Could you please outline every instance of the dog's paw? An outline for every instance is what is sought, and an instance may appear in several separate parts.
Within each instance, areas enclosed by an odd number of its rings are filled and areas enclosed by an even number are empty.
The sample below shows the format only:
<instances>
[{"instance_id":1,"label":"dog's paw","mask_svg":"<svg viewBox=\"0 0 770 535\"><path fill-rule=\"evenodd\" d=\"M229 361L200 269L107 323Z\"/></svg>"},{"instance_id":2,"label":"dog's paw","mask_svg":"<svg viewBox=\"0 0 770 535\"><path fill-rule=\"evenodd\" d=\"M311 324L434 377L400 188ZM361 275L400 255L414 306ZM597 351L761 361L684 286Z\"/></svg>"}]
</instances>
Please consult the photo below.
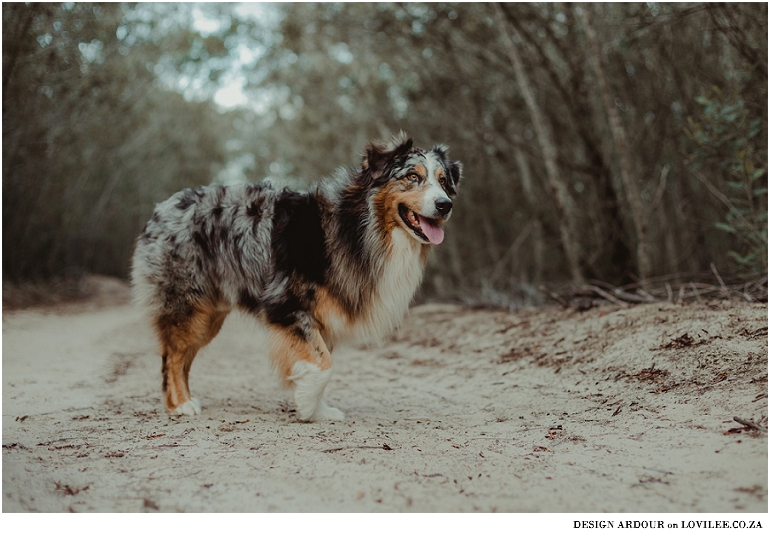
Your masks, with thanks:
<instances>
[{"instance_id":1,"label":"dog's paw","mask_svg":"<svg viewBox=\"0 0 770 535\"><path fill-rule=\"evenodd\" d=\"M183 416L181 415L193 416L201 413L201 405L200 401L196 398L191 398L191 399L182 404L175 408L169 411L169 414L173 416Z\"/></svg>"},{"instance_id":2,"label":"dog's paw","mask_svg":"<svg viewBox=\"0 0 770 535\"><path fill-rule=\"evenodd\" d=\"M345 414L340 410L336 408L328 406L324 400L322 399L316 409L310 421L321 420L344 420Z\"/></svg>"}]
</instances>

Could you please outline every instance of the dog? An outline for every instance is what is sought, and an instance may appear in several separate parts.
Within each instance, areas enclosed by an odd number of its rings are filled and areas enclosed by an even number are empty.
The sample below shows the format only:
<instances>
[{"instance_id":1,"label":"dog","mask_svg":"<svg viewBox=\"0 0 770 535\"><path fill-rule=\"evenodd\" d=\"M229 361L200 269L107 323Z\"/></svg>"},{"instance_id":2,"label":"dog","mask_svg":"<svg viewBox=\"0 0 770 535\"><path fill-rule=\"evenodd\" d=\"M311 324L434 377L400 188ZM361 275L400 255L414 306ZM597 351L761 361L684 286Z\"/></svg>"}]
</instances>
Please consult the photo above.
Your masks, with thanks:
<instances>
[{"instance_id":1,"label":"dog","mask_svg":"<svg viewBox=\"0 0 770 535\"><path fill-rule=\"evenodd\" d=\"M132 263L132 285L135 301L147 311L161 345L162 387L167 412L172 415L196 415L202 411L199 400L190 396L188 379L196 353L217 335L228 313L236 308L260 320L267 328L270 358L287 388L292 386L297 418L302 421L345 418L343 412L326 404L323 395L332 373L331 351L343 341L370 341L387 335L400 324L420 283L431 246L443 242L443 224L450 218L462 173L462 163L448 159L448 148L438 144L430 150L417 149L403 131L388 143L368 142L360 168L341 170L305 193L275 189L269 182L227 186L218 185L182 190L158 205L137 240Z\"/></svg>"}]
</instances>

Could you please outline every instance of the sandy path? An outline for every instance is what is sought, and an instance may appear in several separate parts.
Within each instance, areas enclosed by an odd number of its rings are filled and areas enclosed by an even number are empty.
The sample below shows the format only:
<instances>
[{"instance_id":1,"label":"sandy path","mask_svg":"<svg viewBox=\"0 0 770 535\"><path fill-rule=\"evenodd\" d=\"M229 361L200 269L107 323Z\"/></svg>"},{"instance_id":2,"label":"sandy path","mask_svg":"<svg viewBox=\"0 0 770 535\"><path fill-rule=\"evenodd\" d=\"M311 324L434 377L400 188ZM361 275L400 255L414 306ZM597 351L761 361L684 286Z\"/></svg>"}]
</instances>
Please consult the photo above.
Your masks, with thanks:
<instances>
[{"instance_id":1,"label":"sandy path","mask_svg":"<svg viewBox=\"0 0 770 535\"><path fill-rule=\"evenodd\" d=\"M289 397L270 375L262 330L245 317L231 316L219 337L199 355L192 369L191 387L205 408L202 416L171 419L161 410L159 360L150 331L130 305L8 313L3 315L3 511L360 511L767 512L767 434L738 429L734 415L767 426L767 314L765 305L717 302L699 305L648 305L622 309L603 305L581 313L550 308L509 313L433 305L414 308L403 329L379 348L346 348L335 353L335 375L329 387L329 400L348 414L345 422L298 424Z\"/></svg>"}]
</instances>

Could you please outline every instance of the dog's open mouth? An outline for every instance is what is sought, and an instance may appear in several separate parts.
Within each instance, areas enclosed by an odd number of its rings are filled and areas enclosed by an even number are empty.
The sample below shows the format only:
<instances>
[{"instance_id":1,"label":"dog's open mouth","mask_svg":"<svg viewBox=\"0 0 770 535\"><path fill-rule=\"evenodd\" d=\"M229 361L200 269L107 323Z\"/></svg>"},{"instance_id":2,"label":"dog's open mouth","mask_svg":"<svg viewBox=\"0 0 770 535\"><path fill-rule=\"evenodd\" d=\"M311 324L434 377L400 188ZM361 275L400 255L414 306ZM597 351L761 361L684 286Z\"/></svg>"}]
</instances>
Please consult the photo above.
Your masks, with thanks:
<instances>
[{"instance_id":1,"label":"dog's open mouth","mask_svg":"<svg viewBox=\"0 0 770 535\"><path fill-rule=\"evenodd\" d=\"M399 204L399 214L405 223L415 234L420 240L428 241L433 244L440 244L444 238L444 230L437 225L437 220L425 217L408 208L403 204Z\"/></svg>"}]
</instances>

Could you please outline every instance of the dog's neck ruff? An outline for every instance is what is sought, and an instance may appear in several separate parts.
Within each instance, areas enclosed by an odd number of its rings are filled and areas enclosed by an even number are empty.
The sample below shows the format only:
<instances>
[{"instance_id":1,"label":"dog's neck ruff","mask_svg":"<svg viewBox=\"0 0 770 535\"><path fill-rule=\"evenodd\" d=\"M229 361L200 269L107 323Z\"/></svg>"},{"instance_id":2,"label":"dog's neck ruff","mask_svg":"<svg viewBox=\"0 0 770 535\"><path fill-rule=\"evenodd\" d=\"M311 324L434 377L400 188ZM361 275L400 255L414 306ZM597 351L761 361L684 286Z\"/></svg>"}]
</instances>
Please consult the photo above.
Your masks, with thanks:
<instances>
[{"instance_id":1,"label":"dog's neck ruff","mask_svg":"<svg viewBox=\"0 0 770 535\"><path fill-rule=\"evenodd\" d=\"M342 221L351 214L335 214L338 220L335 225L338 233L349 233L354 235L341 236L341 242L356 242L355 254L351 256L350 249L333 249L331 263L338 271L333 275L337 282L337 292L342 301L348 302L359 313L350 321L330 321L329 325L334 343L346 341L367 342L380 340L392 332L400 325L421 282L429 246L418 242L399 226L386 230L371 208L369 192L362 192L359 201L367 208L359 212L358 229L353 229L344 226ZM335 196L350 194L344 188L353 186L350 182L337 185Z\"/></svg>"},{"instance_id":2,"label":"dog's neck ruff","mask_svg":"<svg viewBox=\"0 0 770 535\"><path fill-rule=\"evenodd\" d=\"M423 275L424 262L421 256L423 246L410 237L402 228L397 227L391 231L390 246L383 264L382 276L377 286L377 291L370 315L369 328L373 339L380 339L395 330L402 322L414 295L418 288Z\"/></svg>"}]
</instances>

